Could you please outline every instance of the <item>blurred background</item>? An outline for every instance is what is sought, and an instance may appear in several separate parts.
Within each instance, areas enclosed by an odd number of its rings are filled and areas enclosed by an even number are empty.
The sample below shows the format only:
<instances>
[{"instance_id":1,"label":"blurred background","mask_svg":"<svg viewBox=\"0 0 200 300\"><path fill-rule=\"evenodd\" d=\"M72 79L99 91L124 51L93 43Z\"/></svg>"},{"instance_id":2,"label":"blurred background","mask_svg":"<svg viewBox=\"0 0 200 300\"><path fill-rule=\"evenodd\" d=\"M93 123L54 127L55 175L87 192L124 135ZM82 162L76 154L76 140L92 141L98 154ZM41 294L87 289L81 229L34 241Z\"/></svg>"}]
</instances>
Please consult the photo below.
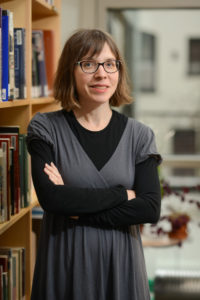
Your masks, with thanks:
<instances>
[{"instance_id":1,"label":"blurred background","mask_svg":"<svg viewBox=\"0 0 200 300\"><path fill-rule=\"evenodd\" d=\"M171 1L134 0L130 1L92 0L62 0L62 46L73 31L79 28L93 28L97 27L111 33L126 60L133 89L134 104L121 108L122 112L150 126L155 132L158 149L164 160L159 170L163 195L163 201L168 204L163 206L166 210L161 212L166 221L155 228L148 227L143 230L144 242L144 250L149 280L152 289L157 290L157 294L152 293L152 299L179 299L178 296L182 295L183 299L200 299L200 255L199 251L200 245L199 235L200 231L200 165L200 1L196 0L181 1L177 0ZM170 213L176 215L183 214L188 216L185 236L174 236L170 237L168 233L172 230L173 224L168 221ZM165 289L169 292L159 294L159 289ZM174 278L169 283L169 278ZM166 294L166 298L160 294ZM164 183L167 189L163 188ZM164 283L160 279L164 278Z\"/></svg>"}]
</instances>

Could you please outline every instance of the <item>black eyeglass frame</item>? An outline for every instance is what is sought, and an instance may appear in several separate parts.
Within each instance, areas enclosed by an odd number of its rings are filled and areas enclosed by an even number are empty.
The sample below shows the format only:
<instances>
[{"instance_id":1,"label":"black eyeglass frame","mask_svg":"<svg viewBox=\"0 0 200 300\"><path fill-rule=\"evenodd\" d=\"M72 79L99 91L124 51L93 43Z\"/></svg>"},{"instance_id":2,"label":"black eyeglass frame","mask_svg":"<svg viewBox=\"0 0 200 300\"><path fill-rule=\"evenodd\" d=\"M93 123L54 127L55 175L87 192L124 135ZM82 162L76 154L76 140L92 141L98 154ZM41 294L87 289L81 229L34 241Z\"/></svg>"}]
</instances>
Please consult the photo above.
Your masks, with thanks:
<instances>
[{"instance_id":1,"label":"black eyeglass frame","mask_svg":"<svg viewBox=\"0 0 200 300\"><path fill-rule=\"evenodd\" d=\"M80 66L82 71L87 74L94 74L98 70L100 65L102 65L105 71L106 72L112 74L117 72L118 71L119 71L121 61L119 60L113 60L115 59L107 61L100 63L95 62L97 65L97 67L95 71L91 72L85 72L82 67L82 63L89 61L91 60L85 60L76 62L76 64ZM113 72L109 72L105 69L104 65L106 62L110 62L108 61L114 61L116 62L116 66L117 70Z\"/></svg>"}]
</instances>

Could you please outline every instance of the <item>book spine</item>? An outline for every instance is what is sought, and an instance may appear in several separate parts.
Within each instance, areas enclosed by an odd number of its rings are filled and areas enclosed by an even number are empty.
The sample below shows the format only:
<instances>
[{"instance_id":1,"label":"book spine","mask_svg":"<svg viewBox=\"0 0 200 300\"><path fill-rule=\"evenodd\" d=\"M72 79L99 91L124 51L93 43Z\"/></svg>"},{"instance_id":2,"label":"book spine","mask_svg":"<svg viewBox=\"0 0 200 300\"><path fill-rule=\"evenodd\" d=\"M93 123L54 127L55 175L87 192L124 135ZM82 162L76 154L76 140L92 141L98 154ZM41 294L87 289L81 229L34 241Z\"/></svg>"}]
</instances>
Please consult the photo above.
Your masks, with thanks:
<instances>
[{"instance_id":1,"label":"book spine","mask_svg":"<svg viewBox=\"0 0 200 300\"><path fill-rule=\"evenodd\" d=\"M10 147L10 195L11 211L11 215L14 215L15 211L15 172L14 155L14 148L12 147Z\"/></svg>"},{"instance_id":2,"label":"book spine","mask_svg":"<svg viewBox=\"0 0 200 300\"><path fill-rule=\"evenodd\" d=\"M2 173L2 191L1 216L1 222L3 222L7 221L7 212L8 194L8 158L7 159L8 151L8 142L3 141L2 140L1 145L3 152L3 156Z\"/></svg>"},{"instance_id":3,"label":"book spine","mask_svg":"<svg viewBox=\"0 0 200 300\"><path fill-rule=\"evenodd\" d=\"M53 86L54 76L56 71L55 52L55 32L52 30L43 30L44 44L45 60L46 72L48 87L48 95L52 95L53 91Z\"/></svg>"},{"instance_id":4,"label":"book spine","mask_svg":"<svg viewBox=\"0 0 200 300\"><path fill-rule=\"evenodd\" d=\"M23 209L24 205L24 182L25 178L24 173L24 155L23 151L24 153L23 136L21 135L19 135L19 157L20 173L20 204Z\"/></svg>"},{"instance_id":5,"label":"book spine","mask_svg":"<svg viewBox=\"0 0 200 300\"><path fill-rule=\"evenodd\" d=\"M34 38L34 43L33 47L34 47L37 54L37 58L38 72L39 81L41 88L41 92L39 96L39 97L43 97L48 96L48 89L46 71L45 61L44 42L43 31L41 30L34 30L32 33L32 34Z\"/></svg>"},{"instance_id":6,"label":"book spine","mask_svg":"<svg viewBox=\"0 0 200 300\"><path fill-rule=\"evenodd\" d=\"M0 103L2 100L2 10L0 7Z\"/></svg>"},{"instance_id":7,"label":"book spine","mask_svg":"<svg viewBox=\"0 0 200 300\"><path fill-rule=\"evenodd\" d=\"M26 98L26 84L25 65L25 29L21 28L14 28L14 50L15 70L15 94L16 99L22 99Z\"/></svg>"},{"instance_id":8,"label":"book spine","mask_svg":"<svg viewBox=\"0 0 200 300\"><path fill-rule=\"evenodd\" d=\"M3 11L2 18L2 101L8 101L8 88L9 70L9 29L8 16L3 13L6 11Z\"/></svg>"},{"instance_id":9,"label":"book spine","mask_svg":"<svg viewBox=\"0 0 200 300\"><path fill-rule=\"evenodd\" d=\"M14 78L15 80L14 67L14 42L13 25L13 13L11 12L9 12L9 85L8 96L9 100L13 100L14 98L14 93L15 85Z\"/></svg>"},{"instance_id":10,"label":"book spine","mask_svg":"<svg viewBox=\"0 0 200 300\"><path fill-rule=\"evenodd\" d=\"M3 209L3 162L4 164L3 150L4 149L0 148L0 222L1 224L4 220L3 219L2 207Z\"/></svg>"}]
</instances>

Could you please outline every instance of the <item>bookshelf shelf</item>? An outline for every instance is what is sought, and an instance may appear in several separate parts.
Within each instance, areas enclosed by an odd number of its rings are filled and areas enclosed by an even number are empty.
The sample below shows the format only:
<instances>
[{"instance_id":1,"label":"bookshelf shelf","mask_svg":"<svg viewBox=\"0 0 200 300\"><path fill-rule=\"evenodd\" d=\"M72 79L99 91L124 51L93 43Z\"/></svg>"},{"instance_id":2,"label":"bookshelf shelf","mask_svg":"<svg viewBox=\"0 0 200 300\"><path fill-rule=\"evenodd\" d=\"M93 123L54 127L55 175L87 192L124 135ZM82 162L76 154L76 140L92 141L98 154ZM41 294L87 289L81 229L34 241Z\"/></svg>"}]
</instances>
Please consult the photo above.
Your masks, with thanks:
<instances>
[{"instance_id":1,"label":"bookshelf shelf","mask_svg":"<svg viewBox=\"0 0 200 300\"><path fill-rule=\"evenodd\" d=\"M24 100L16 100L5 102L0 102L0 109L7 108L9 108L21 106L26 106L30 104L30 101L28 100L22 99Z\"/></svg>"},{"instance_id":2,"label":"bookshelf shelf","mask_svg":"<svg viewBox=\"0 0 200 300\"><path fill-rule=\"evenodd\" d=\"M50 5L42 0L33 0L32 3L32 20L37 20L43 18L54 16L57 16L58 14L58 10L56 6Z\"/></svg>"},{"instance_id":3,"label":"bookshelf shelf","mask_svg":"<svg viewBox=\"0 0 200 300\"><path fill-rule=\"evenodd\" d=\"M52 103L55 103L55 99L52 97L46 97L42 98L37 98L31 99L31 104L34 105L40 105Z\"/></svg>"},{"instance_id":4,"label":"bookshelf shelf","mask_svg":"<svg viewBox=\"0 0 200 300\"><path fill-rule=\"evenodd\" d=\"M56 103L53 97L33 98L31 97L32 85L31 87L32 77L32 29L49 30L56 33L53 44L53 60L56 66L60 52L60 16L61 0L54 0L55 6L50 5L43 0L0 0L0 8L7 9L13 12L14 27L25 28L25 42L26 48L25 52L26 62L25 70L26 78L27 98L23 99L3 102L0 102L0 125L14 126L18 125L20 128L20 133L26 134L29 123L35 113L56 110L60 108ZM31 183L31 173L29 168L28 178L30 195L32 200L30 205L28 207L20 209L19 213L11 216L10 220L0 224L0 247L25 247L25 261L26 267L25 290L26 292L24 300L29 300L31 294L32 276L33 272L32 263L32 208L38 205L38 202L33 190ZM29 161L29 166L30 168L30 159Z\"/></svg>"},{"instance_id":5,"label":"bookshelf shelf","mask_svg":"<svg viewBox=\"0 0 200 300\"><path fill-rule=\"evenodd\" d=\"M0 235L7 231L11 226L16 225L14 224L18 221L30 211L31 211L33 207L37 206L38 204L37 200L36 199L26 208L21 209L20 212L12 216L10 220L1 224L0 225Z\"/></svg>"},{"instance_id":6,"label":"bookshelf shelf","mask_svg":"<svg viewBox=\"0 0 200 300\"><path fill-rule=\"evenodd\" d=\"M0 5L2 3L11 2L13 0L0 0Z\"/></svg>"}]
</instances>

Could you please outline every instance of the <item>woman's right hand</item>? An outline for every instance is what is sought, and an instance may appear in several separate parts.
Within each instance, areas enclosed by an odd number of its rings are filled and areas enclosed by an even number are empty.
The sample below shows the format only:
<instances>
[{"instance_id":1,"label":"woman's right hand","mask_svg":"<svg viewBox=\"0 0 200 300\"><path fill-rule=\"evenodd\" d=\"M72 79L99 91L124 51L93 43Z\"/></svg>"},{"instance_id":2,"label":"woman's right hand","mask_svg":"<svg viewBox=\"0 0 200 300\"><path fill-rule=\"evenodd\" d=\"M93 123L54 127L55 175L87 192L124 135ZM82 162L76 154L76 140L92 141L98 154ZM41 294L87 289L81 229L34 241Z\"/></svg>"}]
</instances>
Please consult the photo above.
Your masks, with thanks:
<instances>
[{"instance_id":1,"label":"woman's right hand","mask_svg":"<svg viewBox=\"0 0 200 300\"><path fill-rule=\"evenodd\" d=\"M127 192L128 200L132 200L132 199L136 198L136 195L134 190L127 190Z\"/></svg>"}]
</instances>

